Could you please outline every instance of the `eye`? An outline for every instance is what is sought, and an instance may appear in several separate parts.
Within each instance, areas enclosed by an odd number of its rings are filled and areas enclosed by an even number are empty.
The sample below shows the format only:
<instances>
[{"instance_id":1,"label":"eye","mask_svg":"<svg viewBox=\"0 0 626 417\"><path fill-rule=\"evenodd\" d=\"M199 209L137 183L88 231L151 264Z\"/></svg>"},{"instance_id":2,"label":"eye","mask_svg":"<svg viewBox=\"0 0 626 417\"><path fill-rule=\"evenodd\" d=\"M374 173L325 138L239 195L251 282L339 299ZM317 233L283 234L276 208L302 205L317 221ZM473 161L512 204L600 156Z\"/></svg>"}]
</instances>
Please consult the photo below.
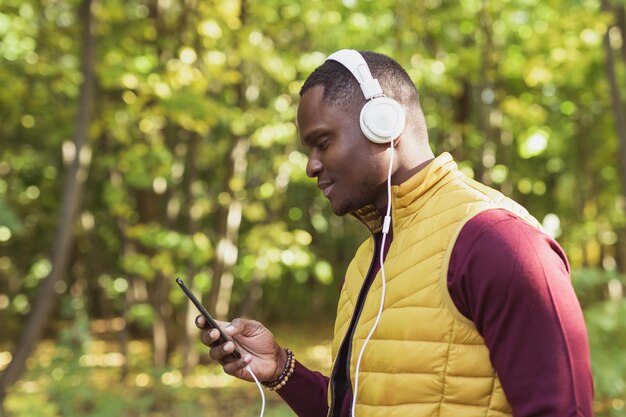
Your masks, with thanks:
<instances>
[{"instance_id":1,"label":"eye","mask_svg":"<svg viewBox=\"0 0 626 417\"><path fill-rule=\"evenodd\" d=\"M327 149L329 144L329 138L327 137L322 137L316 141L316 147L317 149L322 151Z\"/></svg>"}]
</instances>

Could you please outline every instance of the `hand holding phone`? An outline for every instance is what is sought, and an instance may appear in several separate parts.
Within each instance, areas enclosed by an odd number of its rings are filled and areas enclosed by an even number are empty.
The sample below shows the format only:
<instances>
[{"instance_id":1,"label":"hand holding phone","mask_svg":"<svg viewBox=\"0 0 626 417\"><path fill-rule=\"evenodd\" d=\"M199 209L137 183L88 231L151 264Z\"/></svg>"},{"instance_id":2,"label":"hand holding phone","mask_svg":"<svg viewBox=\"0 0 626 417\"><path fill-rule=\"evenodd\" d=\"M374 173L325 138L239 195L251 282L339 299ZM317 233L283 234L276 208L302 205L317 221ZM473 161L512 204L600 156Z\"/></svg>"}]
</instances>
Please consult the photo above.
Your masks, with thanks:
<instances>
[{"instance_id":1,"label":"hand holding phone","mask_svg":"<svg viewBox=\"0 0 626 417\"><path fill-rule=\"evenodd\" d=\"M207 322L210 328L213 328L218 330L220 334L219 338L216 342L217 345L225 343L230 340L223 332L217 323L194 295L187 287L181 279L177 277L176 281L179 286L196 307L201 314ZM236 359L242 358L241 357L240 353L236 350L230 355Z\"/></svg>"}]
</instances>

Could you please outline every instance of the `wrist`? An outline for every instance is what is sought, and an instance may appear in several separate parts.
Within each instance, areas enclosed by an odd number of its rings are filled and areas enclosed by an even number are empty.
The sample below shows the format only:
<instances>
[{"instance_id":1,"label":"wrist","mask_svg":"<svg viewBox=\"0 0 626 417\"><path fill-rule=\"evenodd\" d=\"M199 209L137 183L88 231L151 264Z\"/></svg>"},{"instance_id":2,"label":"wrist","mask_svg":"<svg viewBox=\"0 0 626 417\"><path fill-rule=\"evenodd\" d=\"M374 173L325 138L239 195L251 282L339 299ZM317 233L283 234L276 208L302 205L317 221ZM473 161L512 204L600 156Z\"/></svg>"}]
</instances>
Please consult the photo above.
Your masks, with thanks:
<instances>
[{"instance_id":1,"label":"wrist","mask_svg":"<svg viewBox=\"0 0 626 417\"><path fill-rule=\"evenodd\" d=\"M283 387L286 384L293 373L295 368L295 358L292 351L287 348L283 349L280 349L277 356L277 370L272 380L263 382L262 384L271 391L276 391Z\"/></svg>"},{"instance_id":2,"label":"wrist","mask_svg":"<svg viewBox=\"0 0 626 417\"><path fill-rule=\"evenodd\" d=\"M265 382L272 382L278 379L285 369L289 366L287 362L289 357L288 349L284 348L279 348L277 352L276 359L276 370L274 374L270 380Z\"/></svg>"}]
</instances>

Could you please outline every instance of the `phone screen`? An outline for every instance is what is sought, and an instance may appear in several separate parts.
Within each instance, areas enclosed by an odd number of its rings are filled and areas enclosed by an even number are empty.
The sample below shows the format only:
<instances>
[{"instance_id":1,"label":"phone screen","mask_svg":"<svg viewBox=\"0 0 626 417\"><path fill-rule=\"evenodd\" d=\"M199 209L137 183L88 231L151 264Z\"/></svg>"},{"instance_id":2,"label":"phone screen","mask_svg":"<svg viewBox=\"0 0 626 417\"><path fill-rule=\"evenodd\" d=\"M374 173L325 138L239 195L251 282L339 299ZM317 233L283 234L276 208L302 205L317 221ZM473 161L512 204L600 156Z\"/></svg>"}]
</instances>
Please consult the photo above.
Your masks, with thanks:
<instances>
[{"instance_id":1,"label":"phone screen","mask_svg":"<svg viewBox=\"0 0 626 417\"><path fill-rule=\"evenodd\" d=\"M221 344L225 343L230 340L222 331L220 327L204 307L194 295L187 287L184 283L181 278L176 278L177 283L183 291L196 307L201 314L205 319L209 325L209 327L217 329L219 331L220 335L219 339L216 342L216 344ZM241 355L236 350L230 355L237 359L241 358Z\"/></svg>"}]
</instances>

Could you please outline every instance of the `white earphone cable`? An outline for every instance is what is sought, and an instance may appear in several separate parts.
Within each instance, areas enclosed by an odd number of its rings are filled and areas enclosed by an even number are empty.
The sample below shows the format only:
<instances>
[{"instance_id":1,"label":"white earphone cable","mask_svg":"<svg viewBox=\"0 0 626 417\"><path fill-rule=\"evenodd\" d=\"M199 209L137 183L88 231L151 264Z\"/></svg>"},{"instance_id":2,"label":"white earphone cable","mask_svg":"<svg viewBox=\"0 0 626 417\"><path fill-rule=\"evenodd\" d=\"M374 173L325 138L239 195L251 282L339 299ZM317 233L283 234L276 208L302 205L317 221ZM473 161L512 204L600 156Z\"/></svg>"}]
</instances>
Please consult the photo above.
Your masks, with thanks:
<instances>
[{"instance_id":1,"label":"white earphone cable","mask_svg":"<svg viewBox=\"0 0 626 417\"><path fill-rule=\"evenodd\" d=\"M260 417L264 417L265 401L265 397L263 388L260 382L256 376L251 369L250 365L247 365L245 368L252 377L254 380L261 394L262 402L262 406L260 414Z\"/></svg>"},{"instance_id":2,"label":"white earphone cable","mask_svg":"<svg viewBox=\"0 0 626 417\"><path fill-rule=\"evenodd\" d=\"M383 224L382 235L379 253L380 266L382 283L381 292L381 300L378 313L374 323L369 333L364 342L358 357L355 373L356 373L351 411L352 417L356 417L356 407L359 379L359 374L361 362L365 349L367 345L378 325L384 308L386 289L386 279L384 267L384 252L386 239L391 223L391 175L393 163L394 151L394 145L392 140L389 148L391 153L387 178L387 193L388 197L386 213Z\"/></svg>"}]
</instances>

